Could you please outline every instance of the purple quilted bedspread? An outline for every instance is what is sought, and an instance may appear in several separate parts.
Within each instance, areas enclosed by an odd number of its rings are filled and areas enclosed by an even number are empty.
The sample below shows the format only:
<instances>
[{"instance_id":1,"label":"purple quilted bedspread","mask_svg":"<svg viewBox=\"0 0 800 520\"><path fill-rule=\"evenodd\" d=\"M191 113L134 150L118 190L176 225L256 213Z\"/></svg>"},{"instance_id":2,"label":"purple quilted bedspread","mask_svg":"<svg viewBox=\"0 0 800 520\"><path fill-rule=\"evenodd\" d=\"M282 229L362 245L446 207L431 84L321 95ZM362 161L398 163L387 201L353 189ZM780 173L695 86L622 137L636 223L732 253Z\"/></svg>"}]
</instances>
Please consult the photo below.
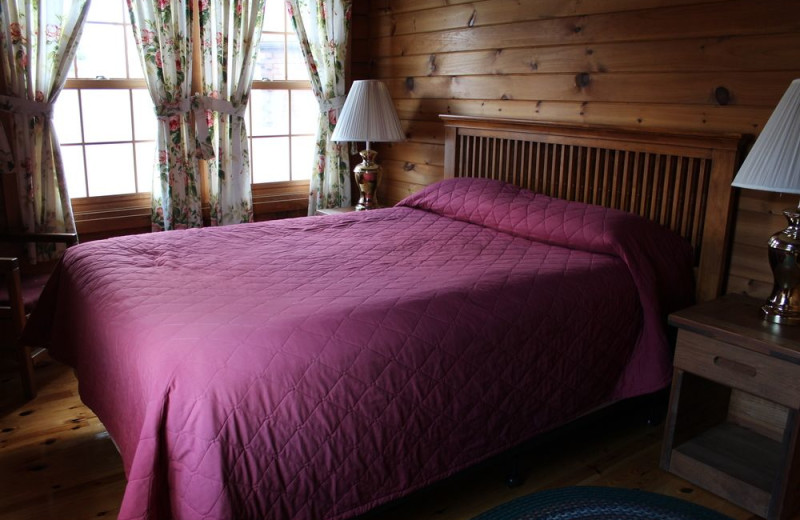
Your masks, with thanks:
<instances>
[{"instance_id":1,"label":"purple quilted bedspread","mask_svg":"<svg viewBox=\"0 0 800 520\"><path fill-rule=\"evenodd\" d=\"M119 519L346 519L435 481L612 400L653 391L666 385L671 375L664 314L689 302L692 294L690 250L682 240L644 220L617 211L556 200L491 181L461 179L436 183L394 207L366 212L124 237L70 247L29 325L29 339L51 339L51 355L77 368L82 400L98 414L120 449L128 479Z\"/></svg>"}]
</instances>

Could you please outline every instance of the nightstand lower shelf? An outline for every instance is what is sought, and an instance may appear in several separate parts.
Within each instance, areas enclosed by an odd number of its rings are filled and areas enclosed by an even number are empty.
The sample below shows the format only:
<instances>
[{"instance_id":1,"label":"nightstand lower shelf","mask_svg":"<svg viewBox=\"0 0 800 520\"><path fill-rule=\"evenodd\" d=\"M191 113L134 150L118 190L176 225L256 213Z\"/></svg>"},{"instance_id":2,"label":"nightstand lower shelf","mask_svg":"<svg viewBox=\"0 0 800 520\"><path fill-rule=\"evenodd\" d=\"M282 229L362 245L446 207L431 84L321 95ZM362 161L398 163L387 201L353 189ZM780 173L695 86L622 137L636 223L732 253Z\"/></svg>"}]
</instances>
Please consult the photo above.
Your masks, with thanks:
<instances>
[{"instance_id":1,"label":"nightstand lower shelf","mask_svg":"<svg viewBox=\"0 0 800 520\"><path fill-rule=\"evenodd\" d=\"M699 484L720 495L733 495L746 502L753 512L766 518L769 508L769 502L774 484L780 473L782 448L781 443L743 427L725 422L705 431L688 441L674 448L671 455L670 471L686 480Z\"/></svg>"}]
</instances>

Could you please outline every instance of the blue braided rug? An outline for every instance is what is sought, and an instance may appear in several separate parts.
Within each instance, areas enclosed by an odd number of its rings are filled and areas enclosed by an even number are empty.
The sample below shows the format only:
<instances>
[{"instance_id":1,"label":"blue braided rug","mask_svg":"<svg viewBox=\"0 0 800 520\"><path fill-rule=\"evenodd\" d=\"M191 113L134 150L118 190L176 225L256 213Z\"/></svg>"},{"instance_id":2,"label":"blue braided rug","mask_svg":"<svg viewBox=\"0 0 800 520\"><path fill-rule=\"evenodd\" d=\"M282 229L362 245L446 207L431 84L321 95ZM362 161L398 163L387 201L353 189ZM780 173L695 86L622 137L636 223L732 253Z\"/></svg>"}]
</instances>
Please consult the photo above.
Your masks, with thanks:
<instances>
[{"instance_id":1,"label":"blue braided rug","mask_svg":"<svg viewBox=\"0 0 800 520\"><path fill-rule=\"evenodd\" d=\"M715 511L672 497L644 491L620 488L579 486L548 490L521 497L499 506L477 516L472 520L666 520L731 520L730 518Z\"/></svg>"}]
</instances>

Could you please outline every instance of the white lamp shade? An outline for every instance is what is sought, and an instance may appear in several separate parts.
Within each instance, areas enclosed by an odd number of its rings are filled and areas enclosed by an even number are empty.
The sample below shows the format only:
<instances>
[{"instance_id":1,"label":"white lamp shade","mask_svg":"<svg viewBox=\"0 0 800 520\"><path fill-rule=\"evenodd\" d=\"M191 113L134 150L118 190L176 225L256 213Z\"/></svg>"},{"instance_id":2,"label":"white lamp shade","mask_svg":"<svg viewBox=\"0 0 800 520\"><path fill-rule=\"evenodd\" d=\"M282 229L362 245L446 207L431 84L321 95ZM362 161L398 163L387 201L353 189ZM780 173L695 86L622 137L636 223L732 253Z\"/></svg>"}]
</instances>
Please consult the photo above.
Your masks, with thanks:
<instances>
[{"instance_id":1,"label":"white lamp shade","mask_svg":"<svg viewBox=\"0 0 800 520\"><path fill-rule=\"evenodd\" d=\"M360 80L353 83L340 114L331 138L334 142L349 141L384 142L403 141L405 136L390 95L386 86L378 80Z\"/></svg>"},{"instance_id":2,"label":"white lamp shade","mask_svg":"<svg viewBox=\"0 0 800 520\"><path fill-rule=\"evenodd\" d=\"M732 184L735 187L786 193L800 194L800 79L795 79L791 84L770 117L738 172Z\"/></svg>"}]
</instances>

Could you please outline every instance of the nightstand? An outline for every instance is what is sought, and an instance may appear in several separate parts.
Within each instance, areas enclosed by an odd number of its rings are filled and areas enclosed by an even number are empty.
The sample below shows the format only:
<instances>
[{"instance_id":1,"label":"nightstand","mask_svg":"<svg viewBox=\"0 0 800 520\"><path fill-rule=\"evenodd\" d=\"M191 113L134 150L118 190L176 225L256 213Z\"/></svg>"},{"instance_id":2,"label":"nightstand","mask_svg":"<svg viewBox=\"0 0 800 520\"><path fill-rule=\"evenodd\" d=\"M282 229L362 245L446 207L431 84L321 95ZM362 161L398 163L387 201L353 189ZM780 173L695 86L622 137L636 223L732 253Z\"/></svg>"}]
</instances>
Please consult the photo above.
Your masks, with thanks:
<instances>
[{"instance_id":1,"label":"nightstand","mask_svg":"<svg viewBox=\"0 0 800 520\"><path fill-rule=\"evenodd\" d=\"M800 504L800 451L798 447L800 396L800 327L780 326L763 321L759 312L763 301L736 295L728 295L717 300L692 307L671 315L668 321L679 329L674 360L674 372L661 461L661 467L756 514L769 519L783 519L798 511Z\"/></svg>"},{"instance_id":2,"label":"nightstand","mask_svg":"<svg viewBox=\"0 0 800 520\"><path fill-rule=\"evenodd\" d=\"M355 211L355 206L348 206L350 207L327 208L321 209L317 209L315 213L316 216L333 215L351 212Z\"/></svg>"}]
</instances>

